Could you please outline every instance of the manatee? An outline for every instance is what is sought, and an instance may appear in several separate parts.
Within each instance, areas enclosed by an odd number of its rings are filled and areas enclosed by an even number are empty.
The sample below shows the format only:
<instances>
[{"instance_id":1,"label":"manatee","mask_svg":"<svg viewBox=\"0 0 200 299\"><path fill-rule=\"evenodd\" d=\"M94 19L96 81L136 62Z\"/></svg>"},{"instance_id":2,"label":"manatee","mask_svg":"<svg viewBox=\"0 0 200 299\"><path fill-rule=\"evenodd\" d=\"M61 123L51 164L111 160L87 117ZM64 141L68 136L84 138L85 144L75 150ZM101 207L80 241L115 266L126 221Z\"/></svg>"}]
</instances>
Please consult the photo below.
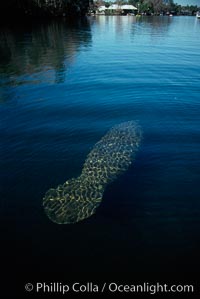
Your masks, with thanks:
<instances>
[{"instance_id":1,"label":"manatee","mask_svg":"<svg viewBox=\"0 0 200 299\"><path fill-rule=\"evenodd\" d=\"M108 184L114 181L117 177L125 172L130 166L134 159L142 137L140 126L135 121L130 121L116 125L109 130L106 135L99 140L88 155L84 163L80 176L76 178L72 178L56 188L52 188L47 191L43 199L43 206L46 214L52 221L58 224L68 224L78 222L89 217L95 213L102 200L105 189Z\"/></svg>"}]
</instances>

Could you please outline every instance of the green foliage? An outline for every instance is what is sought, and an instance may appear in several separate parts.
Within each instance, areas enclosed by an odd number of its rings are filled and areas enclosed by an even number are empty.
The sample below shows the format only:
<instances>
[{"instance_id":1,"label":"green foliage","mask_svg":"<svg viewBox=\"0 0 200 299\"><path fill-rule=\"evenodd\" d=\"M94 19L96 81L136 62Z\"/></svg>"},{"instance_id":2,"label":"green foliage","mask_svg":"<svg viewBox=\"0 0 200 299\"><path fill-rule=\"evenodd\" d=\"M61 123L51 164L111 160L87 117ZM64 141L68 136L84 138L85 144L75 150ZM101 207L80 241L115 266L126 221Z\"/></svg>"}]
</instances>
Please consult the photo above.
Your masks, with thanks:
<instances>
[{"instance_id":1,"label":"green foliage","mask_svg":"<svg viewBox=\"0 0 200 299\"><path fill-rule=\"evenodd\" d=\"M57 16L65 14L77 15L81 15L86 13L90 4L92 0L10 0L8 1L2 1L0 15L17 15L15 14L22 15L35 16L50 15Z\"/></svg>"},{"instance_id":2,"label":"green foliage","mask_svg":"<svg viewBox=\"0 0 200 299\"><path fill-rule=\"evenodd\" d=\"M128 4L132 5L137 6L137 4L141 1L137 0L128 0Z\"/></svg>"},{"instance_id":3,"label":"green foliage","mask_svg":"<svg viewBox=\"0 0 200 299\"><path fill-rule=\"evenodd\" d=\"M104 2L105 7L107 7L108 8L111 4L111 2Z\"/></svg>"}]
</instances>

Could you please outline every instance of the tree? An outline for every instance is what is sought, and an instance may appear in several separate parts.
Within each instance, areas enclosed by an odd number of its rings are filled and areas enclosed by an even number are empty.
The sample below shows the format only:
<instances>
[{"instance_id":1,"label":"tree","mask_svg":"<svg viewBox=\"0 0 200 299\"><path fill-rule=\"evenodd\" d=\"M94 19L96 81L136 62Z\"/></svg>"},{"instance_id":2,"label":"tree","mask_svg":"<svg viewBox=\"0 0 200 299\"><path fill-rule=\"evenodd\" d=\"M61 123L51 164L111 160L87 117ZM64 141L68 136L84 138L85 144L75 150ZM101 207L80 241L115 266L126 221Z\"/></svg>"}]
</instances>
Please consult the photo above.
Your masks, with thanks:
<instances>
[{"instance_id":1,"label":"tree","mask_svg":"<svg viewBox=\"0 0 200 299\"><path fill-rule=\"evenodd\" d=\"M65 13L70 15L82 15L86 13L89 7L90 0L11 0L7 1L2 1L0 13L2 17L8 17L12 18L16 16L18 19L20 15L35 16L43 16L48 15L57 16L61 16Z\"/></svg>"},{"instance_id":2,"label":"tree","mask_svg":"<svg viewBox=\"0 0 200 299\"><path fill-rule=\"evenodd\" d=\"M158 13L162 11L163 7L163 0L151 0L150 2L152 5L154 13L158 14Z\"/></svg>"},{"instance_id":3,"label":"tree","mask_svg":"<svg viewBox=\"0 0 200 299\"><path fill-rule=\"evenodd\" d=\"M139 0L128 0L128 4L132 5L137 6L137 4L141 1Z\"/></svg>"},{"instance_id":4,"label":"tree","mask_svg":"<svg viewBox=\"0 0 200 299\"><path fill-rule=\"evenodd\" d=\"M104 4L107 9L111 4L110 2L105 2Z\"/></svg>"}]
</instances>

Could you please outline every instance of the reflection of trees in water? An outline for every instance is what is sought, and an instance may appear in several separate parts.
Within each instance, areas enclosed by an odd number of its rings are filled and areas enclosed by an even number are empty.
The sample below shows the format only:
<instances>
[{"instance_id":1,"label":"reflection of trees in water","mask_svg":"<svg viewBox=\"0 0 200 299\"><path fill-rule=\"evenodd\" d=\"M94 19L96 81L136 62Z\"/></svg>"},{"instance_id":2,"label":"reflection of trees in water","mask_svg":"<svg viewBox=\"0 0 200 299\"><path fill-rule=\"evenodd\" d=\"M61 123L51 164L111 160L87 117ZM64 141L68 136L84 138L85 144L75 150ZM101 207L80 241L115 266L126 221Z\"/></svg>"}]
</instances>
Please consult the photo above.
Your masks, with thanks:
<instances>
[{"instance_id":1,"label":"reflection of trees in water","mask_svg":"<svg viewBox=\"0 0 200 299\"><path fill-rule=\"evenodd\" d=\"M127 28L131 27L134 22L135 24L136 20L135 16L123 16L117 15L111 16L98 15L95 19L95 25L99 26L103 32L104 29L107 33L108 30L113 30L113 34L114 33L117 35L123 36L124 34L126 37L127 33Z\"/></svg>"},{"instance_id":2,"label":"reflection of trees in water","mask_svg":"<svg viewBox=\"0 0 200 299\"><path fill-rule=\"evenodd\" d=\"M136 34L140 34L142 35L144 31L148 30L148 33L150 30L151 34L150 35L159 37L160 36L164 36L168 30L170 25L172 21L172 18L163 16L144 16L140 17L132 16L98 16L95 20L96 25L100 26L102 31L113 30L114 33L121 38L124 37L126 38L129 34L130 31L133 37L135 33Z\"/></svg>"},{"instance_id":3,"label":"reflection of trees in water","mask_svg":"<svg viewBox=\"0 0 200 299\"><path fill-rule=\"evenodd\" d=\"M53 22L33 26L35 27L19 28L15 29L11 28L4 28L0 34L0 75L9 77L19 75L28 75L40 72L44 70L54 70L57 83L64 80L65 71L68 66L73 60L75 55L81 46L86 47L91 44L91 36L90 27L87 21L80 20L75 23L71 24L63 22Z\"/></svg>"},{"instance_id":4,"label":"reflection of trees in water","mask_svg":"<svg viewBox=\"0 0 200 299\"><path fill-rule=\"evenodd\" d=\"M166 16L146 16L148 17L143 16L143 17L137 19L137 22L147 27L151 30L152 34L156 34L156 35L160 34L164 34L168 31L169 27L170 23L171 25L172 20L170 17Z\"/></svg>"}]
</instances>

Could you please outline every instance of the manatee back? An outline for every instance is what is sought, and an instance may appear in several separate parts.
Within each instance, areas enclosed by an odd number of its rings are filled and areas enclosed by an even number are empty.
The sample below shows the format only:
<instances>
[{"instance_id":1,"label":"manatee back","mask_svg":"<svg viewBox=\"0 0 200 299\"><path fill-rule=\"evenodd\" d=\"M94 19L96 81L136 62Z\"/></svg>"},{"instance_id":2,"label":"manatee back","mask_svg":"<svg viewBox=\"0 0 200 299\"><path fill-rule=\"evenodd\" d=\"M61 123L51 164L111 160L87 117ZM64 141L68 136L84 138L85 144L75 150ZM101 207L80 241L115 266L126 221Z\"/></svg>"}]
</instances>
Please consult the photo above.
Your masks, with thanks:
<instances>
[{"instance_id":1,"label":"manatee back","mask_svg":"<svg viewBox=\"0 0 200 299\"><path fill-rule=\"evenodd\" d=\"M138 149L142 136L141 130L138 124L131 121L114 126L105 136L104 136L97 142L92 150L88 155L84 164L81 175L77 179L72 179L54 189L52 188L46 193L43 202L43 206L48 217L54 222L59 224L74 223L89 217L95 213L102 200L104 191L107 185L111 182L115 180L118 176L126 171L132 162Z\"/></svg>"}]
</instances>

